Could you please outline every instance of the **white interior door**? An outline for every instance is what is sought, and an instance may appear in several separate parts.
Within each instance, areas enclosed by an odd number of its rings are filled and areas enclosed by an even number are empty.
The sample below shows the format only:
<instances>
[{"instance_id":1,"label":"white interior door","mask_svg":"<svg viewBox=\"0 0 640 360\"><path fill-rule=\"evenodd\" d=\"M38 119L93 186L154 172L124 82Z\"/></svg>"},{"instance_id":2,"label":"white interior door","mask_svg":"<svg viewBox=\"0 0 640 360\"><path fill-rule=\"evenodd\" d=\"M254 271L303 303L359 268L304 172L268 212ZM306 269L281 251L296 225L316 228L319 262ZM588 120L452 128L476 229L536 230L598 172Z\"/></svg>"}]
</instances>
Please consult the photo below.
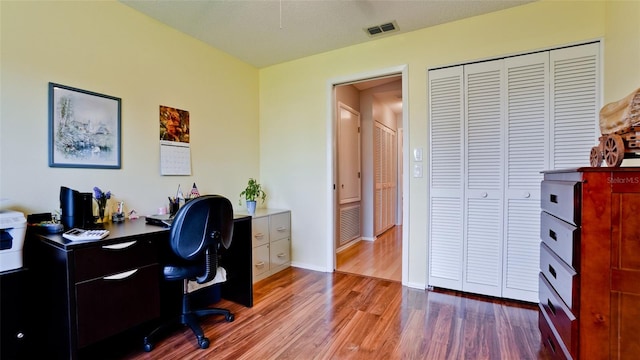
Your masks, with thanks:
<instances>
[{"instance_id":1,"label":"white interior door","mask_svg":"<svg viewBox=\"0 0 640 360\"><path fill-rule=\"evenodd\" d=\"M345 104L339 102L338 133L338 193L339 203L344 204L361 200L361 184L360 180L361 168L360 122L360 114Z\"/></svg>"}]
</instances>

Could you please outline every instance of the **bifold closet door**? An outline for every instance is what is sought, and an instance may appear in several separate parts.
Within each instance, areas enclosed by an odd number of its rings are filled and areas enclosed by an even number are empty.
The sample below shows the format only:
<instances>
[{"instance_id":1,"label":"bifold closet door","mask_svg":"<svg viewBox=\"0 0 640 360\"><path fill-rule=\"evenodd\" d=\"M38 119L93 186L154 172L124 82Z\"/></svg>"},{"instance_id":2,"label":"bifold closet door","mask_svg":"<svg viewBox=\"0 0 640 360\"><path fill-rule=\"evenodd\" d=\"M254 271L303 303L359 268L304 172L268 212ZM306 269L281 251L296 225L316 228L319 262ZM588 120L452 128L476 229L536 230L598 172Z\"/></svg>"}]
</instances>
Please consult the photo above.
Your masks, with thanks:
<instances>
[{"instance_id":1,"label":"bifold closet door","mask_svg":"<svg viewBox=\"0 0 640 360\"><path fill-rule=\"evenodd\" d=\"M463 291L495 296L501 296L502 280L503 220L504 136L504 87L503 60L496 60L464 66L465 117L466 143L464 154L466 166L465 178L464 231L464 252Z\"/></svg>"},{"instance_id":2,"label":"bifold closet door","mask_svg":"<svg viewBox=\"0 0 640 360\"><path fill-rule=\"evenodd\" d=\"M598 137L598 113L600 108L599 43L588 44L501 59L428 71L430 139L429 254L428 285L533 302L538 302L539 238L539 186L543 170L574 167L589 166L589 154Z\"/></svg>"},{"instance_id":3,"label":"bifold closet door","mask_svg":"<svg viewBox=\"0 0 640 360\"><path fill-rule=\"evenodd\" d=\"M463 65L449 68L429 71L428 76L430 139L430 163L429 233L428 285L462 291L463 263L463 168L462 156L464 144L463 119L464 115L463 98Z\"/></svg>"},{"instance_id":4,"label":"bifold closet door","mask_svg":"<svg viewBox=\"0 0 640 360\"><path fill-rule=\"evenodd\" d=\"M503 257L503 273L502 297L534 302L538 302L539 242L540 184L543 178L541 170L548 168L549 149L548 145L549 137L546 128L549 116L549 52L544 52L505 59L506 89L506 153L505 223Z\"/></svg>"},{"instance_id":5,"label":"bifold closet door","mask_svg":"<svg viewBox=\"0 0 640 360\"><path fill-rule=\"evenodd\" d=\"M599 111L601 107L600 65L599 42L550 51L550 84L551 90L550 125L551 163L549 169L575 168L582 166L590 166L589 156L591 148L598 143L597 140L600 135L599 124Z\"/></svg>"}]
</instances>

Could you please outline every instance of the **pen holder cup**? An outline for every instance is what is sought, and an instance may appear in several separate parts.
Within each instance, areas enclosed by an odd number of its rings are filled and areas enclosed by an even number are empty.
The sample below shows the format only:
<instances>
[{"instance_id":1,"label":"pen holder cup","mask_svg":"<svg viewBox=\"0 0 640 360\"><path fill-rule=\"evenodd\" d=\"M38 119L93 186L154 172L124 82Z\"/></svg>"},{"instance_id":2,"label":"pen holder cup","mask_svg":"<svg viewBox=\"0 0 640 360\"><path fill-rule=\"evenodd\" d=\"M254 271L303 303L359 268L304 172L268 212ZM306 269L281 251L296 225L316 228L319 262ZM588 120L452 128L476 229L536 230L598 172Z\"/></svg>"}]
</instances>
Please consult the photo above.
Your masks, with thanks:
<instances>
[{"instance_id":1,"label":"pen holder cup","mask_svg":"<svg viewBox=\"0 0 640 360\"><path fill-rule=\"evenodd\" d=\"M170 202L169 205L170 216L172 217L175 216L179 208L179 201L177 200L174 202Z\"/></svg>"}]
</instances>

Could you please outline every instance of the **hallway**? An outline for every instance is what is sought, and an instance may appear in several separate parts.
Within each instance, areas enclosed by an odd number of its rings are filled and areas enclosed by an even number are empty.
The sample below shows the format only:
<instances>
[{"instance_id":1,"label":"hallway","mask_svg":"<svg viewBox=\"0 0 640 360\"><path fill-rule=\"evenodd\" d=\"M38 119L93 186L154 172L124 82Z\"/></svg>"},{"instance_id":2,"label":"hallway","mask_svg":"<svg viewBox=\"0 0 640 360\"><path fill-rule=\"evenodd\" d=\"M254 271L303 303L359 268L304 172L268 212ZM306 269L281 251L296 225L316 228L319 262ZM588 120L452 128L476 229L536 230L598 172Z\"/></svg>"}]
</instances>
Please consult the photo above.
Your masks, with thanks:
<instances>
[{"instance_id":1,"label":"hallway","mask_svg":"<svg viewBox=\"0 0 640 360\"><path fill-rule=\"evenodd\" d=\"M400 282L402 279L402 226L395 226L385 232L375 241L369 241L361 240L357 244L352 246L337 254L336 272L351 273Z\"/></svg>"}]
</instances>

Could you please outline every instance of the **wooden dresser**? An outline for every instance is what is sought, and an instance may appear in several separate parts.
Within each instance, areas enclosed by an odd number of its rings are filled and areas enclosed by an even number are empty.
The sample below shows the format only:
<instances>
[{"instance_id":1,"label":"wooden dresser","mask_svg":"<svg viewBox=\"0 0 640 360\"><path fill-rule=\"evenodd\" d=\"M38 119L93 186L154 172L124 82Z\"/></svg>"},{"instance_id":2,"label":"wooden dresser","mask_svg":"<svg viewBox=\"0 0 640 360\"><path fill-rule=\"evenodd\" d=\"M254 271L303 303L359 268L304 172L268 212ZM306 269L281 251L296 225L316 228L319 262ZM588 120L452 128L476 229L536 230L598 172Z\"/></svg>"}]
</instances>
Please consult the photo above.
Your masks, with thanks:
<instances>
[{"instance_id":1,"label":"wooden dresser","mask_svg":"<svg viewBox=\"0 0 640 360\"><path fill-rule=\"evenodd\" d=\"M541 238L539 287L540 309L539 324L543 343L557 359L635 359L640 353L640 273L640 168L580 168L576 169L547 171L541 186Z\"/></svg>"}]
</instances>

